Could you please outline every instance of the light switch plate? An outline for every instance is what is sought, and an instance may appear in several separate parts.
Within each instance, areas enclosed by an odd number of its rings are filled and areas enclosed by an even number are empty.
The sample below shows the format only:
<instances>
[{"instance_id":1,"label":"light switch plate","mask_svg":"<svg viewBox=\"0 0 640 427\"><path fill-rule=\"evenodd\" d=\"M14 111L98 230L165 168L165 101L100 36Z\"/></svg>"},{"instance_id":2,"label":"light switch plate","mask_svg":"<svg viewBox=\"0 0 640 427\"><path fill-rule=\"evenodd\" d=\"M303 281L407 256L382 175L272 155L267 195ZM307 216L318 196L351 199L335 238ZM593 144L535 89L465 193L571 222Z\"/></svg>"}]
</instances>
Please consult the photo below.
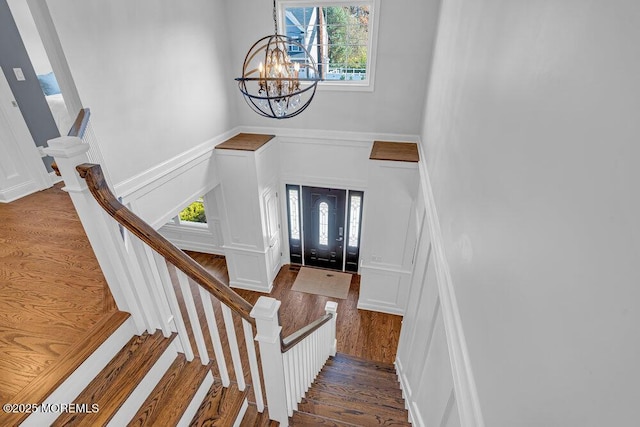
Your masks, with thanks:
<instances>
[{"instance_id":1,"label":"light switch plate","mask_svg":"<svg viewBox=\"0 0 640 427\"><path fill-rule=\"evenodd\" d=\"M13 68L13 70L17 80L20 81L25 81L25 77L21 68Z\"/></svg>"}]
</instances>

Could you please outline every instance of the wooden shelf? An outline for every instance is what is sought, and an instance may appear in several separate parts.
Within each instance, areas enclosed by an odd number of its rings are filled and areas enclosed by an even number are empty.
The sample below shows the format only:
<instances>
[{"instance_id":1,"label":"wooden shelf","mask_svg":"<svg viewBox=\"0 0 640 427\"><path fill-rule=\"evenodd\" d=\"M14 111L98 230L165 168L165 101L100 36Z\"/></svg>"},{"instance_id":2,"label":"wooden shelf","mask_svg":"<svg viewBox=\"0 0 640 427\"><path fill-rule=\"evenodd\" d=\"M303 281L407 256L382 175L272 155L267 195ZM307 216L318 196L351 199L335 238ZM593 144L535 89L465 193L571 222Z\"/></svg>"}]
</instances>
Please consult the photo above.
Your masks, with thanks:
<instances>
[{"instance_id":1,"label":"wooden shelf","mask_svg":"<svg viewBox=\"0 0 640 427\"><path fill-rule=\"evenodd\" d=\"M245 151L255 151L257 150L275 137L275 135L257 134L239 133L239 134L217 145L215 148L218 149L238 150Z\"/></svg>"},{"instance_id":2,"label":"wooden shelf","mask_svg":"<svg viewBox=\"0 0 640 427\"><path fill-rule=\"evenodd\" d=\"M370 155L370 159L375 160L399 161L406 162L419 162L419 157L418 148L416 143L396 142L378 141L374 141L373 147Z\"/></svg>"}]
</instances>

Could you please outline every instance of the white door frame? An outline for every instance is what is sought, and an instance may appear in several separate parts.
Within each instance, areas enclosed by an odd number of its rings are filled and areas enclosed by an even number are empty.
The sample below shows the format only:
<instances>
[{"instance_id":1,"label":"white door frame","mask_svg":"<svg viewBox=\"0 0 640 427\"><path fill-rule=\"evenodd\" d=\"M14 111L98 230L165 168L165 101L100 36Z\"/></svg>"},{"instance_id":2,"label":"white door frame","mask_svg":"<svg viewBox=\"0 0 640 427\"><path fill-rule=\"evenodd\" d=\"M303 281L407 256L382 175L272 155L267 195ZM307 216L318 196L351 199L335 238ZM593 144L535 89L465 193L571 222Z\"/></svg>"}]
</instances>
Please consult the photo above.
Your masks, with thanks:
<instances>
[{"instance_id":1,"label":"white door frame","mask_svg":"<svg viewBox=\"0 0 640 427\"><path fill-rule=\"evenodd\" d=\"M7 134L10 140L0 141L4 152L17 157L11 160L16 168L14 173L22 177L20 186L12 186L15 190L0 196L0 201L9 202L23 196L52 186L52 182L40 154L30 133L18 104L15 99L4 73L0 67L0 114L9 127Z\"/></svg>"}]
</instances>

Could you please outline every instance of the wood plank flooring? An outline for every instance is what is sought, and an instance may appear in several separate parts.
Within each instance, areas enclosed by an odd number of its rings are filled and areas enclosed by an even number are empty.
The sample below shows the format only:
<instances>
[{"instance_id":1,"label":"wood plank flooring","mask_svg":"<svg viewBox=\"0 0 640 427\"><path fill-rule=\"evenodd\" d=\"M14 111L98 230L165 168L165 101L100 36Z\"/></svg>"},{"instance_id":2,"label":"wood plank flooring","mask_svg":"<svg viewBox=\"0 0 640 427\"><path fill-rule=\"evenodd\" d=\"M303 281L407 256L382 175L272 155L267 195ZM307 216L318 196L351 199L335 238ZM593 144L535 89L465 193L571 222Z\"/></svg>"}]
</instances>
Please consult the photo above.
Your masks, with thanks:
<instances>
[{"instance_id":1,"label":"wood plank flooring","mask_svg":"<svg viewBox=\"0 0 640 427\"><path fill-rule=\"evenodd\" d=\"M87 331L115 309L115 305L89 243L69 197L59 185L7 204L0 204L0 379L0 400L7 402L76 343L82 339Z\"/></svg>"},{"instance_id":2,"label":"wood plank flooring","mask_svg":"<svg viewBox=\"0 0 640 427\"><path fill-rule=\"evenodd\" d=\"M360 280L360 275L353 275L347 300L325 297L291 290L297 274L296 268L285 264L274 282L274 288L270 295L256 292L237 289L233 289L253 305L261 295L269 296L281 301L280 316L284 336L288 335L324 314L324 308L327 301L336 301L338 305L337 334L337 351L367 360L394 363L401 326L402 316L357 309ZM225 257L188 251L188 254L224 283L229 283Z\"/></svg>"}]
</instances>

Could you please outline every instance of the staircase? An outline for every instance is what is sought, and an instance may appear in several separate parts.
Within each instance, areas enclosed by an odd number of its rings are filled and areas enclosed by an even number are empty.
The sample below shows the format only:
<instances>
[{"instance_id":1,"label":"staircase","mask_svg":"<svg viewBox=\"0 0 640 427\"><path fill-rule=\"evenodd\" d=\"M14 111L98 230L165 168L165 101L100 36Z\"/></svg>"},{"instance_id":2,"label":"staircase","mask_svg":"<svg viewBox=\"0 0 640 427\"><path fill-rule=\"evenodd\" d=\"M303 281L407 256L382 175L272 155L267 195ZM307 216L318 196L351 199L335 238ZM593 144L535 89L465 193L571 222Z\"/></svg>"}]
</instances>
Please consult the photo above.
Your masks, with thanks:
<instances>
[{"instance_id":1,"label":"staircase","mask_svg":"<svg viewBox=\"0 0 640 427\"><path fill-rule=\"evenodd\" d=\"M279 319L280 300L262 296L252 305L123 205L110 190L99 165L88 164L86 150L79 138L49 140L49 153L54 154L67 186L77 189L71 195L97 256L107 267L105 275L121 309L132 314L77 370L43 402L65 407L58 413L40 411L25 419L24 425L84 426L89 425L237 426L277 425L271 418L283 425L409 425L393 365L370 362L336 354L337 302L327 301L324 314L284 338Z\"/></svg>"},{"instance_id":2,"label":"staircase","mask_svg":"<svg viewBox=\"0 0 640 427\"><path fill-rule=\"evenodd\" d=\"M93 425L136 426L279 426L277 422L269 420L267 407L263 413L258 412L255 404L248 402L250 385L242 392L233 381L229 387L223 387L220 380L212 375L212 364L203 365L198 361L188 362L178 350L175 333L166 338L158 331L153 334L134 335L73 401L77 406L78 412L66 412L49 424L56 427ZM393 365L365 360L337 353L325 365L289 420L290 426L409 426L408 417ZM36 419L27 419L25 425L39 425L50 423Z\"/></svg>"},{"instance_id":3,"label":"staircase","mask_svg":"<svg viewBox=\"0 0 640 427\"><path fill-rule=\"evenodd\" d=\"M291 419L291 426L409 426L407 412L397 378L394 366L390 364L369 361L336 353L336 356L328 361L303 399Z\"/></svg>"}]
</instances>

